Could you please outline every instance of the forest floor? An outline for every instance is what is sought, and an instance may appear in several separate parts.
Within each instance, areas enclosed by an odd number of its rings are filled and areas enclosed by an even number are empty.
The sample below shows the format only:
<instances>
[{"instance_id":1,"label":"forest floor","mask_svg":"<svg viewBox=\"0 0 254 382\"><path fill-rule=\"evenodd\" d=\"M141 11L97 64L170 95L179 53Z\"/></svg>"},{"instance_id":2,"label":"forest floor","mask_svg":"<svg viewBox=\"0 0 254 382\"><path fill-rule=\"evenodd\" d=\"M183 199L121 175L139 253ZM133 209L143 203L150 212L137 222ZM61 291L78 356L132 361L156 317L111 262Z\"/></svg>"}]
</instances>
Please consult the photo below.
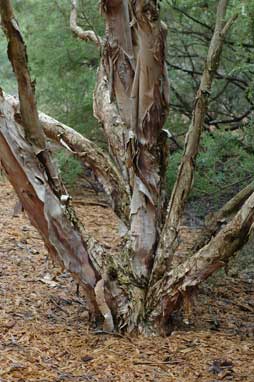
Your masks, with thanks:
<instances>
[{"instance_id":1,"label":"forest floor","mask_svg":"<svg viewBox=\"0 0 254 382\"><path fill-rule=\"evenodd\" d=\"M88 324L88 315L85 299L76 295L76 286L69 275L53 267L48 259L41 239L24 214L13 217L13 211L16 200L15 194L8 182L0 181L0 193L1 197L0 210L0 382L76 382L80 381L121 382L143 381L148 382L188 382L199 381L204 382L233 381L254 382L254 273L249 269L242 269L231 272L231 277L222 273L203 285L199 292L189 325L181 323L168 338L152 337L107 335L95 334ZM118 244L117 223L110 209L103 205L99 207L94 206L92 197L88 196L82 203L78 195L75 203L87 229L111 248Z\"/></svg>"}]
</instances>

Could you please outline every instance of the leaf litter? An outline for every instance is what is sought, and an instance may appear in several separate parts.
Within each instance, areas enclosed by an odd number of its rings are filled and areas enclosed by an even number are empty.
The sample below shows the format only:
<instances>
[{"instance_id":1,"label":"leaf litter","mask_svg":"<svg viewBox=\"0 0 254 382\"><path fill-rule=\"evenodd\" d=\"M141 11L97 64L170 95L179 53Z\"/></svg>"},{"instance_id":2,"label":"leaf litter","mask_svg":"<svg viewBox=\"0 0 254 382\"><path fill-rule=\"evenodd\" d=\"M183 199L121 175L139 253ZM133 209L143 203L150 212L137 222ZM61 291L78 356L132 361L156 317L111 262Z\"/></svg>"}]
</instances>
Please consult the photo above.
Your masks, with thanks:
<instances>
[{"instance_id":1,"label":"leaf litter","mask_svg":"<svg viewBox=\"0 0 254 382\"><path fill-rule=\"evenodd\" d=\"M13 217L13 209L17 201L11 186L3 180L0 184L1 201L0 210L0 382L76 382L80 381L103 382L130 382L134 381L155 382L233 381L254 382L254 280L247 280L240 274L238 278L226 277L216 278L213 286L206 282L201 288L188 326L181 320L171 336L164 338L157 337L147 338L140 336L115 336L105 333L95 333L88 323L89 316L82 290L79 297L76 293L76 285L68 273L62 272L52 265L39 235L23 213ZM118 245L117 221L110 209L104 206L96 206L96 202L85 205L76 203L79 215L90 232L112 249ZM94 198L91 194L85 200ZM105 221L112 225L106 226Z\"/></svg>"}]
</instances>

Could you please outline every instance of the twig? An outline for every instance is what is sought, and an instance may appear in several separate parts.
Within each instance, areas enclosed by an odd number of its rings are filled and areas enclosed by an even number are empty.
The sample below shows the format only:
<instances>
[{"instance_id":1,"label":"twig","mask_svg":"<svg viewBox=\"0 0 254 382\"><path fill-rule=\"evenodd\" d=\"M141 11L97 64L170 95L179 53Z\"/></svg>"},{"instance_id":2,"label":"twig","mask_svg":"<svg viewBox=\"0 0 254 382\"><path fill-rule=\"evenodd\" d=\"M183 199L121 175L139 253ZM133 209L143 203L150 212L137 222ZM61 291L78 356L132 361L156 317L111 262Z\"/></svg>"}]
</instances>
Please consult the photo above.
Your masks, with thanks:
<instances>
[{"instance_id":1,"label":"twig","mask_svg":"<svg viewBox=\"0 0 254 382\"><path fill-rule=\"evenodd\" d=\"M70 27L73 33L81 39L86 41L90 41L96 44L97 47L101 48L102 44L102 40L93 30L89 30L85 31L81 27L77 25L77 0L73 0L71 1L72 7L70 17Z\"/></svg>"}]
</instances>

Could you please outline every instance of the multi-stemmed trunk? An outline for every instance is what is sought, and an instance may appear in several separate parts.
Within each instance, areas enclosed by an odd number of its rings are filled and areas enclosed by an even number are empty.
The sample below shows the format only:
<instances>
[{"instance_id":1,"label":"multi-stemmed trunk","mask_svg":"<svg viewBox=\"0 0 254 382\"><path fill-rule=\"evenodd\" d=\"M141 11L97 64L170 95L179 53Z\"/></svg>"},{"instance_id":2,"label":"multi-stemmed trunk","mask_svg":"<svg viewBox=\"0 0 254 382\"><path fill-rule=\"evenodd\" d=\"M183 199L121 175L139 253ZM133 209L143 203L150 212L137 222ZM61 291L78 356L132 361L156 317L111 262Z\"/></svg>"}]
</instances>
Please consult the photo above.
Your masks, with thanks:
<instances>
[{"instance_id":1,"label":"multi-stemmed trunk","mask_svg":"<svg viewBox=\"0 0 254 382\"><path fill-rule=\"evenodd\" d=\"M106 33L103 39L91 31L83 31L77 24L77 1L73 0L70 21L72 31L82 39L92 41L102 52L94 96L94 114L102 124L108 143L109 155L102 152L97 146L68 127L37 111L33 85L28 70L25 46L13 14L10 1L0 0L0 8L3 27L9 42L8 54L19 85L19 100L0 92L0 156L1 164L35 227L39 230L50 254L77 279L84 288L92 318L102 325L105 330L136 330L146 333L167 333L170 316L190 295L195 287L222 265L247 239L252 226L254 205L253 184L240 193L208 222L189 258L181 262L177 252L178 228L187 198L193 182L195 162L212 84L213 76L218 67L225 34L236 16L226 21L227 0L220 0L218 5L215 30L209 49L205 67L194 105L193 116L186 139L185 149L171 197L168 204L165 187L165 175L168 163L168 147L167 134L163 129L169 106L168 83L165 59L167 28L160 19L158 2L154 0L101 0L101 9L105 19ZM112 254L93 238L88 235L78 221L71 205L71 200L57 173L47 146L47 139L53 140L70 151L91 168L109 196L112 207L119 219L123 238L118 253ZM227 219L227 224L221 228L220 222Z\"/></svg>"}]
</instances>

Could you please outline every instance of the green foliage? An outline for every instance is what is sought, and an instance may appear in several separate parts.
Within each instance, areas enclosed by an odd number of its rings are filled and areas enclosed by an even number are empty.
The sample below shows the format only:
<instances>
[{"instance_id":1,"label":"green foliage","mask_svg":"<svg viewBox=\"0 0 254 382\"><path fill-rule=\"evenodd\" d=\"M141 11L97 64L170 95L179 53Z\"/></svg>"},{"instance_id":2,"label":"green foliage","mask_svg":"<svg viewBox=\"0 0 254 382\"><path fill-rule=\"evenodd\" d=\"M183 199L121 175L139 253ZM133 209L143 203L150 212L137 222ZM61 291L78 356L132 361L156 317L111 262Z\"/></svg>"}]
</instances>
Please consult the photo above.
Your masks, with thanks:
<instances>
[{"instance_id":1,"label":"green foliage","mask_svg":"<svg viewBox=\"0 0 254 382\"><path fill-rule=\"evenodd\" d=\"M243 141L238 134L232 134L232 132L223 132L217 131L212 134L204 134L201 142L201 146L199 154L197 158L196 170L194 183L192 191L190 195L190 201L199 200L202 198L212 199L215 208L235 194L236 191L244 187L253 177L254 173L253 169L254 155L254 139L253 128L246 128ZM178 150L170 159L167 177L168 190L172 192L172 187L174 183L178 167L181 160L182 152ZM251 136L248 141L248 146L246 146L245 141L246 136Z\"/></svg>"},{"instance_id":2,"label":"green foliage","mask_svg":"<svg viewBox=\"0 0 254 382\"><path fill-rule=\"evenodd\" d=\"M36 80L36 92L39 109L49 114L74 128L93 140L99 133L97 121L93 118L92 105L92 95L94 87L99 56L97 49L92 45L73 37L69 25L70 1L66 0L57 1L47 0L22 1L14 1L15 12L27 45L30 69L32 78ZM4 80L2 85L8 93L17 93L16 82L6 55L6 43L1 31L0 55L2 62L0 75ZM98 6L89 0L87 18L96 21L100 33L102 28L102 19L99 23ZM80 20L81 23L86 24L86 20ZM84 25L85 29L91 25Z\"/></svg>"},{"instance_id":3,"label":"green foliage","mask_svg":"<svg viewBox=\"0 0 254 382\"><path fill-rule=\"evenodd\" d=\"M218 131L211 135L204 135L201 144L201 149L203 148L197 160L197 174L194 189L193 187L192 197L196 197L200 194L215 194L225 190L230 193L230 187L234 187L237 184L241 186L253 175L253 166L252 166L254 155L246 152L238 137L233 135L231 132L224 132L222 133Z\"/></svg>"},{"instance_id":4,"label":"green foliage","mask_svg":"<svg viewBox=\"0 0 254 382\"><path fill-rule=\"evenodd\" d=\"M79 160L75 158L71 155L66 153L64 150L60 150L56 155L56 160L57 160L61 175L64 183L69 186L73 187L80 176L83 172L83 168Z\"/></svg>"},{"instance_id":5,"label":"green foliage","mask_svg":"<svg viewBox=\"0 0 254 382\"><path fill-rule=\"evenodd\" d=\"M162 17L168 25L168 67L171 84L171 96L172 106L175 112L184 114L191 117L192 106L200 80L213 31L218 0L203 1L183 0L163 0L162 5ZM236 14L239 15L227 35L223 50L220 66L214 82L210 99L209 111L206 118L206 123L219 119L226 120L233 116L241 115L253 106L253 86L254 38L254 1L230 0L226 20Z\"/></svg>"}]
</instances>

